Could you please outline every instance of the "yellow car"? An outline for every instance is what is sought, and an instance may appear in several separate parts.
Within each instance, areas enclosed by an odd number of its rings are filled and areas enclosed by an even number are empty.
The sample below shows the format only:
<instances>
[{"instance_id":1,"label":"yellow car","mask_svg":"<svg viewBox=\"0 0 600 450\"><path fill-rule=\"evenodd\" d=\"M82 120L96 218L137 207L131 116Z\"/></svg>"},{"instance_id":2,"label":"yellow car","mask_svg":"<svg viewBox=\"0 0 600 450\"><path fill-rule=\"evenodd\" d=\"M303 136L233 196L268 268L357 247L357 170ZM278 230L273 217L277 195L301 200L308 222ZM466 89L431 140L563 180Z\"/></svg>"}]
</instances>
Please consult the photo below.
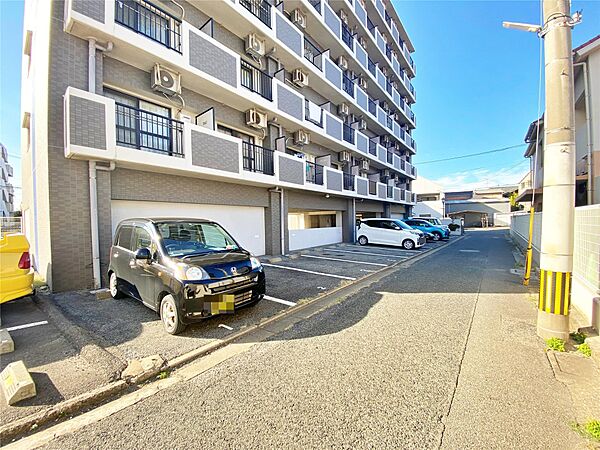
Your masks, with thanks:
<instances>
[{"instance_id":1,"label":"yellow car","mask_svg":"<svg viewBox=\"0 0 600 450\"><path fill-rule=\"evenodd\" d=\"M21 234L5 234L0 237L0 304L29 295L33 293L33 286L34 272L31 266L29 250L29 244L26 237Z\"/></svg>"}]
</instances>

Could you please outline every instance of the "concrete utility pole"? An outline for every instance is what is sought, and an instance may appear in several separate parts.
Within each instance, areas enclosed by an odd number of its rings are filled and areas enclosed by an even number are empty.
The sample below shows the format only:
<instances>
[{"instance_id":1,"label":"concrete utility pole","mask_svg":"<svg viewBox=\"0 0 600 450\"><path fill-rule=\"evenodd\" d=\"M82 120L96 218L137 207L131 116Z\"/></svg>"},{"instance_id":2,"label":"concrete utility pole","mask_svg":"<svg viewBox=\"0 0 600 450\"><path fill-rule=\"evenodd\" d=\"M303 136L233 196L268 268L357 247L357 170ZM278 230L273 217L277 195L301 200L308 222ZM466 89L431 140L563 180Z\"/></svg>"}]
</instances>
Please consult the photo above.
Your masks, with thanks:
<instances>
[{"instance_id":1,"label":"concrete utility pole","mask_svg":"<svg viewBox=\"0 0 600 450\"><path fill-rule=\"evenodd\" d=\"M575 136L573 70L571 28L581 20L580 14L570 16L570 0L543 0L543 23L542 27L526 24L505 22L503 26L537 33L544 38L545 62L545 87L546 109L544 119L544 164L543 203L540 270L540 284L537 329L538 335L545 339L552 337L567 339L569 334L569 306L573 257L575 188Z\"/></svg>"},{"instance_id":2,"label":"concrete utility pole","mask_svg":"<svg viewBox=\"0 0 600 450\"><path fill-rule=\"evenodd\" d=\"M543 205L540 268L540 286L537 328L538 335L543 338L556 337L567 340L569 332L569 307L572 267L573 263L574 219L575 195L575 131L572 45L571 30L573 23L570 13L570 0L543 0L545 67L545 86L546 108L544 119L544 156Z\"/></svg>"}]
</instances>

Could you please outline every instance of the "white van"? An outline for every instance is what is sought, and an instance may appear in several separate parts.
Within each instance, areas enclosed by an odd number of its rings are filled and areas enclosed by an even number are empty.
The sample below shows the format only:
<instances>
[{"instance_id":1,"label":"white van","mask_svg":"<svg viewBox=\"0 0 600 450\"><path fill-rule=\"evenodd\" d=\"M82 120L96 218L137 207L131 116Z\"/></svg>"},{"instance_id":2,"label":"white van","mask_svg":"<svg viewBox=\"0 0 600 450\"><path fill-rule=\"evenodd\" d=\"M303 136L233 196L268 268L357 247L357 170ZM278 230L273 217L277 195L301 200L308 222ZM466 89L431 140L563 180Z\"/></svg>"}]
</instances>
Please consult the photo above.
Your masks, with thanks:
<instances>
[{"instance_id":1,"label":"white van","mask_svg":"<svg viewBox=\"0 0 600 450\"><path fill-rule=\"evenodd\" d=\"M401 246L405 249L409 250L421 247L425 244L426 240L425 236L421 231L413 229L399 219L379 218L364 219L358 224L357 231L357 240L360 245L377 244Z\"/></svg>"}]
</instances>

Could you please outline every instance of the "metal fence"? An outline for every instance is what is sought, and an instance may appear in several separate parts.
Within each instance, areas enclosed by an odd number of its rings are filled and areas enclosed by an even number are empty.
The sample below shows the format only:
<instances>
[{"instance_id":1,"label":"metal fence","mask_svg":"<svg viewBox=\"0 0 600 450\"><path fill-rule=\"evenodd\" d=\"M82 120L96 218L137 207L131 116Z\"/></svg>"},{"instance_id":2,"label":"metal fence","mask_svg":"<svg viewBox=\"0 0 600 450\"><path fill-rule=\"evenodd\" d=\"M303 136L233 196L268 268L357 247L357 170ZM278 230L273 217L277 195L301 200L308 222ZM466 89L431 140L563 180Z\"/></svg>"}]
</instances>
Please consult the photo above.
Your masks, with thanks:
<instances>
[{"instance_id":1,"label":"metal fence","mask_svg":"<svg viewBox=\"0 0 600 450\"><path fill-rule=\"evenodd\" d=\"M4 234L21 233L23 232L22 221L22 217L0 217L0 234Z\"/></svg>"},{"instance_id":2,"label":"metal fence","mask_svg":"<svg viewBox=\"0 0 600 450\"><path fill-rule=\"evenodd\" d=\"M240 4L262 22L270 28L271 28L271 5L268 1L264 0L240 0Z\"/></svg>"},{"instance_id":3,"label":"metal fence","mask_svg":"<svg viewBox=\"0 0 600 450\"><path fill-rule=\"evenodd\" d=\"M306 162L306 182L319 185L323 185L323 166L315 163L310 162Z\"/></svg>"},{"instance_id":4,"label":"metal fence","mask_svg":"<svg viewBox=\"0 0 600 450\"><path fill-rule=\"evenodd\" d=\"M241 85L253 92L257 93L267 100L272 101L272 77L266 73L255 67L243 60L240 60L241 81Z\"/></svg>"},{"instance_id":5,"label":"metal fence","mask_svg":"<svg viewBox=\"0 0 600 450\"><path fill-rule=\"evenodd\" d=\"M248 171L262 173L268 175L274 175L274 151L270 149L247 142L243 142L243 168Z\"/></svg>"}]
</instances>

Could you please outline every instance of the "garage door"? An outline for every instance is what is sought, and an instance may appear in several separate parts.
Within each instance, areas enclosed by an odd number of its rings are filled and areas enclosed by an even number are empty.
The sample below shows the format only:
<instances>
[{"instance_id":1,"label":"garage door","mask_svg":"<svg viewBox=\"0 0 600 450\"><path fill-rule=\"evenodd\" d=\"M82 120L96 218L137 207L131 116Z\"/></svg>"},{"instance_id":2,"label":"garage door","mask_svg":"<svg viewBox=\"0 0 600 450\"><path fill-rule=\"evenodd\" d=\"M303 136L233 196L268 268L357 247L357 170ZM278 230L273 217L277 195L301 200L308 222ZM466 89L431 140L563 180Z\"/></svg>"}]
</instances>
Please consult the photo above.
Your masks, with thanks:
<instances>
[{"instance_id":1,"label":"garage door","mask_svg":"<svg viewBox=\"0 0 600 450\"><path fill-rule=\"evenodd\" d=\"M195 204L113 200L111 206L113 235L119 222L125 219L137 217L186 217L213 220L221 225L246 249L258 256L265 254L265 236L264 207L250 207Z\"/></svg>"}]
</instances>

